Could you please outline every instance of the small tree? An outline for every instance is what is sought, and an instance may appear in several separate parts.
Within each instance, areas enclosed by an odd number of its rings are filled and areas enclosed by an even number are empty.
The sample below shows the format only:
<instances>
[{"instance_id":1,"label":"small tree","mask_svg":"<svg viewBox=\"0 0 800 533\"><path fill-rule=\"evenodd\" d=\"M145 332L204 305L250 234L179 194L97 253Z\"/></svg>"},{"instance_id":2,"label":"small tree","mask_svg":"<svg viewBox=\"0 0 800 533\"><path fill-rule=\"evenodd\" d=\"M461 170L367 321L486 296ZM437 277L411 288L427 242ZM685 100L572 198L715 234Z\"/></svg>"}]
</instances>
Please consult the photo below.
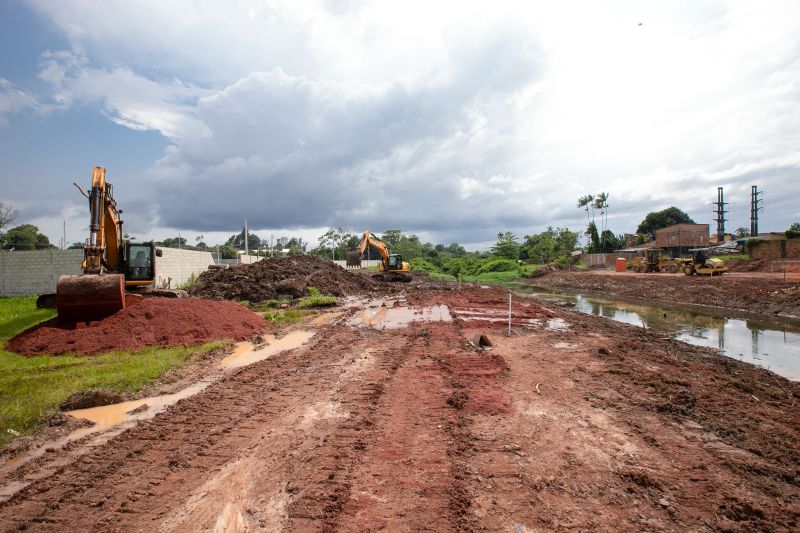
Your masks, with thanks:
<instances>
[{"instance_id":1,"label":"small tree","mask_svg":"<svg viewBox=\"0 0 800 533\"><path fill-rule=\"evenodd\" d=\"M796 238L800 237L800 222L795 222L787 229L786 233L786 237L789 238Z\"/></svg>"},{"instance_id":2,"label":"small tree","mask_svg":"<svg viewBox=\"0 0 800 533\"><path fill-rule=\"evenodd\" d=\"M645 218L640 224L637 229L637 233L648 235L655 233L656 230L683 223L694 224L695 222L683 211L673 206L660 211L648 213Z\"/></svg>"},{"instance_id":3,"label":"small tree","mask_svg":"<svg viewBox=\"0 0 800 533\"><path fill-rule=\"evenodd\" d=\"M401 239L402 235L401 230L397 229L390 229L384 231L380 238L390 246L390 247L399 243Z\"/></svg>"},{"instance_id":4,"label":"small tree","mask_svg":"<svg viewBox=\"0 0 800 533\"><path fill-rule=\"evenodd\" d=\"M19 216L19 211L11 206L0 201L0 230L12 223Z\"/></svg>"},{"instance_id":5,"label":"small tree","mask_svg":"<svg viewBox=\"0 0 800 533\"><path fill-rule=\"evenodd\" d=\"M7 249L24 250L44 249L54 247L51 245L47 236L39 232L38 227L30 224L25 224L10 229L4 236L4 241L3 248Z\"/></svg>"},{"instance_id":6,"label":"small tree","mask_svg":"<svg viewBox=\"0 0 800 533\"><path fill-rule=\"evenodd\" d=\"M490 251L493 256L515 260L519 259L520 251L520 246L516 241L516 236L511 232L501 232L497 234L497 241Z\"/></svg>"},{"instance_id":7,"label":"small tree","mask_svg":"<svg viewBox=\"0 0 800 533\"><path fill-rule=\"evenodd\" d=\"M740 238L744 238L748 237L750 233L748 229L743 227L740 227L736 229L734 233L735 237Z\"/></svg>"}]
</instances>

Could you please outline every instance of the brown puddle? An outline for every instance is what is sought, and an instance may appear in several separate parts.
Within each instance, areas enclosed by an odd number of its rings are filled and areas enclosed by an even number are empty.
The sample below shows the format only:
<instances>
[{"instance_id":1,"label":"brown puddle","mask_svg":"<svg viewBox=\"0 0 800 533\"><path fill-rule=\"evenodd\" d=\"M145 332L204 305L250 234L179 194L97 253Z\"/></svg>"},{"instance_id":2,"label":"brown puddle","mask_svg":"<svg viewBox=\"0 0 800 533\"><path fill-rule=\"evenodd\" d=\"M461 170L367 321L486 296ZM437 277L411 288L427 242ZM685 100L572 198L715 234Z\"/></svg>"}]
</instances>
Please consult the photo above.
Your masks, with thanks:
<instances>
[{"instance_id":1,"label":"brown puddle","mask_svg":"<svg viewBox=\"0 0 800 533\"><path fill-rule=\"evenodd\" d=\"M427 321L439 321L448 322L452 320L448 307L442 304L430 307L419 308L401 307L388 307L368 308L362 311L349 320L347 324L351 326L369 326L379 329L396 329L409 326L412 322Z\"/></svg>"},{"instance_id":2,"label":"brown puddle","mask_svg":"<svg viewBox=\"0 0 800 533\"><path fill-rule=\"evenodd\" d=\"M336 311L334 312L328 312L320 315L314 318L310 322L310 324L315 325L326 325L332 322L345 313L342 311Z\"/></svg>"},{"instance_id":3,"label":"brown puddle","mask_svg":"<svg viewBox=\"0 0 800 533\"><path fill-rule=\"evenodd\" d=\"M108 438L133 426L139 421L149 419L181 400L192 396L206 389L215 379L211 377L175 393L150 397L103 406L67 411L67 415L92 421L93 425L77 429L66 436L20 454L5 462L2 467L2 473L11 472L30 461L44 455L49 451L62 448L67 444L92 434L107 432ZM274 336L266 336L267 345L256 350L251 342L238 343L233 353L222 360L220 365L223 370L240 368L262 360L283 351L296 348L308 342L314 335L314 331L297 330L277 340ZM0 501L5 501L18 491L28 485L30 481L15 481L0 487Z\"/></svg>"},{"instance_id":4,"label":"brown puddle","mask_svg":"<svg viewBox=\"0 0 800 533\"><path fill-rule=\"evenodd\" d=\"M315 332L306 330L297 330L287 334L279 339L276 339L274 335L269 335L265 337L267 345L258 349L254 349L252 343L240 343L233 353L224 358L221 363L222 368L227 370L238 368L249 365L267 358L280 352L293 349L301 346L307 342L314 336Z\"/></svg>"}]
</instances>

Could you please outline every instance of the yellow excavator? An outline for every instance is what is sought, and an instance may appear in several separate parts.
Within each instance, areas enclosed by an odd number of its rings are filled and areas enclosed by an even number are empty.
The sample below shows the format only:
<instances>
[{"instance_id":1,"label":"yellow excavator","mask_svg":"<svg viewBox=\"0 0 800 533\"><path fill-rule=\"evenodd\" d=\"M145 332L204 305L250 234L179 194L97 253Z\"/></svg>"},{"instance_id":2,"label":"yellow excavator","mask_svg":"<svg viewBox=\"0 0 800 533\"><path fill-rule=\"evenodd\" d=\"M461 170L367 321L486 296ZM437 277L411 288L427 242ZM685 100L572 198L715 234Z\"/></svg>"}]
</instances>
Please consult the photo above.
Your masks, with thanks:
<instances>
[{"instance_id":1,"label":"yellow excavator","mask_svg":"<svg viewBox=\"0 0 800 533\"><path fill-rule=\"evenodd\" d=\"M113 186L106 181L106 168L94 167L91 188L85 192L79 185L74 184L89 201L90 221L88 242L84 248L84 258L81 275L63 275L58 278L55 299L59 319L72 322L100 320L126 307L125 290L142 289L155 283L155 257L161 256L161 251L156 248L154 242L134 243L123 239L121 213L113 197Z\"/></svg>"},{"instance_id":2,"label":"yellow excavator","mask_svg":"<svg viewBox=\"0 0 800 533\"><path fill-rule=\"evenodd\" d=\"M379 267L379 273L374 275L373 278L379 281L400 282L410 282L412 279L408 262L403 262L401 254L391 254L388 247L385 242L367 230L364 233L358 249L359 255L363 254L368 246L376 250L380 253L382 261Z\"/></svg>"}]
</instances>

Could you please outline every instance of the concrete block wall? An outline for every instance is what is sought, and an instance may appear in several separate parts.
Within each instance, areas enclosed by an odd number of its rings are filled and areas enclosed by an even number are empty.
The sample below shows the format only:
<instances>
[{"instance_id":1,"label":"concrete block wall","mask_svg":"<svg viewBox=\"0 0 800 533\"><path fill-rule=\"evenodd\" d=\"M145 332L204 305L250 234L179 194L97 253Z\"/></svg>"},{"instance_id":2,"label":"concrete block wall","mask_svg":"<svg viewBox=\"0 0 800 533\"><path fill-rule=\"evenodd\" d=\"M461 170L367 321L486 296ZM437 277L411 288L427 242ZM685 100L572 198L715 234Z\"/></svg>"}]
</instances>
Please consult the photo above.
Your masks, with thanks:
<instances>
[{"instance_id":1,"label":"concrete block wall","mask_svg":"<svg viewBox=\"0 0 800 533\"><path fill-rule=\"evenodd\" d=\"M365 268L377 266L382 262L379 260L361 260L361 268ZM347 268L346 264L346 260L336 260L332 261L343 268Z\"/></svg>"},{"instance_id":2,"label":"concrete block wall","mask_svg":"<svg viewBox=\"0 0 800 533\"><path fill-rule=\"evenodd\" d=\"M751 258L756 259L800 259L800 239L772 239L758 242L754 245L750 251Z\"/></svg>"},{"instance_id":3,"label":"concrete block wall","mask_svg":"<svg viewBox=\"0 0 800 533\"><path fill-rule=\"evenodd\" d=\"M633 260L638 254L634 252L614 252L612 253L607 253L585 254L582 256L581 261L586 264L593 267L614 267L617 258L624 258L627 260Z\"/></svg>"},{"instance_id":4,"label":"concrete block wall","mask_svg":"<svg viewBox=\"0 0 800 533\"><path fill-rule=\"evenodd\" d=\"M80 274L83 257L83 250L70 250L0 251L0 297L19 296L55 292L57 277L67 274L72 275ZM156 286L169 286L173 288L187 281L192 273L196 276L205 271L214 262L210 252L205 252L167 248L161 248L163 256L156 259Z\"/></svg>"},{"instance_id":5,"label":"concrete block wall","mask_svg":"<svg viewBox=\"0 0 800 533\"><path fill-rule=\"evenodd\" d=\"M72 275L81 273L81 266L83 259L83 250L51 250L19 251L0 251L0 297L21 296L55 292L57 278L61 275L68 274Z\"/></svg>"},{"instance_id":6,"label":"concrete block wall","mask_svg":"<svg viewBox=\"0 0 800 533\"><path fill-rule=\"evenodd\" d=\"M214 264L214 260L211 252L179 249L173 248L159 248L162 252L162 257L156 257L156 286L174 288L186 282L192 274L198 276L208 269L209 265Z\"/></svg>"}]
</instances>

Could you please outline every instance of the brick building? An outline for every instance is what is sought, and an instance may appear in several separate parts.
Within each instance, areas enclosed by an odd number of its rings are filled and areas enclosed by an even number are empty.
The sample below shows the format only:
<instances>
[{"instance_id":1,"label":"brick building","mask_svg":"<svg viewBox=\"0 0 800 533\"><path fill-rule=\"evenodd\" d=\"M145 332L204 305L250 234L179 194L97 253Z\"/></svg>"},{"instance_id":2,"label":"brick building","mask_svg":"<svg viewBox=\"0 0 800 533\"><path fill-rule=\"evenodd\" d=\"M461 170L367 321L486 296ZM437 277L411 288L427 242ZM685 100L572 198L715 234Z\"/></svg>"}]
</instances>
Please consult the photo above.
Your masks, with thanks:
<instances>
[{"instance_id":1,"label":"brick building","mask_svg":"<svg viewBox=\"0 0 800 533\"><path fill-rule=\"evenodd\" d=\"M683 255L687 253L689 249L696 248L700 248L709 246L709 224L676 224L662 229L656 230L656 248L661 248L667 251L671 257L675 257Z\"/></svg>"}]
</instances>

